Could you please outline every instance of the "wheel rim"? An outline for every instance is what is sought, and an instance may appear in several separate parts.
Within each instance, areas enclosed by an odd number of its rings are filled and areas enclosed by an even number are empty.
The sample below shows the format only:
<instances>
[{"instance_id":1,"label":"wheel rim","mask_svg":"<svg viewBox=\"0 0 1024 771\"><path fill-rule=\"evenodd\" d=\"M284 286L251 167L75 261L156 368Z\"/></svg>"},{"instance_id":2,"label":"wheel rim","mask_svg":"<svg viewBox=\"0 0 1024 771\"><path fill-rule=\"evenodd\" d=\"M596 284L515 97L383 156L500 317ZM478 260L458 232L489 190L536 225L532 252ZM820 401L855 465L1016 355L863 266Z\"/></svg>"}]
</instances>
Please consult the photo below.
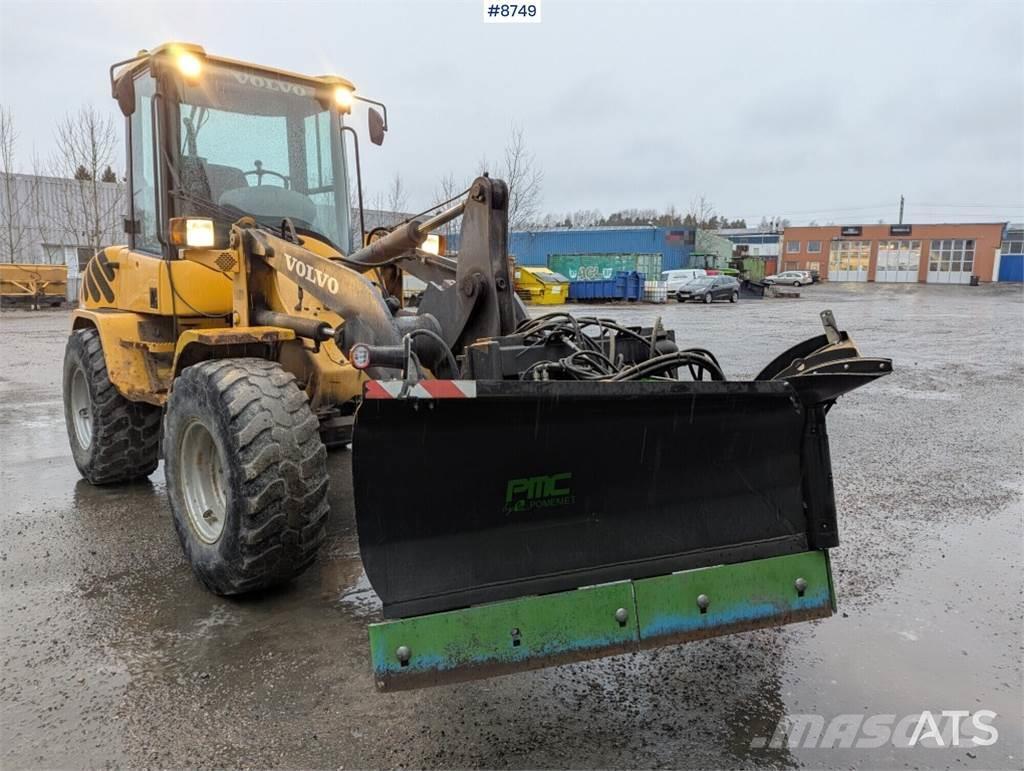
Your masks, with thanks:
<instances>
[{"instance_id":1,"label":"wheel rim","mask_svg":"<svg viewBox=\"0 0 1024 771\"><path fill-rule=\"evenodd\" d=\"M226 513L226 500L222 460L209 429L195 419L184 428L179 448L179 484L189 523L196 536L205 544L213 544L220 538L224 528Z\"/></svg>"},{"instance_id":2,"label":"wheel rim","mask_svg":"<svg viewBox=\"0 0 1024 771\"><path fill-rule=\"evenodd\" d=\"M81 368L76 368L72 377L70 399L73 426L77 441L83 449L87 448L91 445L93 433L93 419L92 406L87 379L84 372Z\"/></svg>"}]
</instances>

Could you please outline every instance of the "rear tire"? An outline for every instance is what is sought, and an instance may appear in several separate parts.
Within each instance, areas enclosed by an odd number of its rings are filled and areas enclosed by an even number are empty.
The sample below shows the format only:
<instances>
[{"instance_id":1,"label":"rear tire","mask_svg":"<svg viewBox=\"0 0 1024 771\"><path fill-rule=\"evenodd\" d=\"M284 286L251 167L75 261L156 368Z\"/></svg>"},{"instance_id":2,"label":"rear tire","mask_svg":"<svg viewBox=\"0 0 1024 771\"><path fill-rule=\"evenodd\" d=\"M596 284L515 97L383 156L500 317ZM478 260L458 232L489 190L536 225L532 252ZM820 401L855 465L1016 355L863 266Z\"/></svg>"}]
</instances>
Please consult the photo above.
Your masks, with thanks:
<instances>
[{"instance_id":1,"label":"rear tire","mask_svg":"<svg viewBox=\"0 0 1024 771\"><path fill-rule=\"evenodd\" d=\"M799 280L795 280L793 283L793 285L795 288L799 288L801 286L801 282Z\"/></svg>"},{"instance_id":2,"label":"rear tire","mask_svg":"<svg viewBox=\"0 0 1024 771\"><path fill-rule=\"evenodd\" d=\"M215 594L234 595L280 585L301 574L313 563L325 535L328 481L325 448L318 435L319 422L292 376L274 362L257 359L225 359L204 362L185 369L173 386L165 422L164 452L168 494L175 526L185 554L200 581Z\"/></svg>"},{"instance_id":3,"label":"rear tire","mask_svg":"<svg viewBox=\"0 0 1024 771\"><path fill-rule=\"evenodd\" d=\"M158 466L161 409L153 405L128 400L120 394L110 381L99 334L95 327L73 330L66 345L63 372L63 394L65 418L73 459L82 476L93 485L120 483L148 477Z\"/></svg>"},{"instance_id":4,"label":"rear tire","mask_svg":"<svg viewBox=\"0 0 1024 771\"><path fill-rule=\"evenodd\" d=\"M703 298L703 302L706 304L710 304L713 300L712 295L711 293L706 293Z\"/></svg>"},{"instance_id":5,"label":"rear tire","mask_svg":"<svg viewBox=\"0 0 1024 771\"><path fill-rule=\"evenodd\" d=\"M734 291L731 295L730 297L730 301L731 303L735 303L738 301L739 297L739 293Z\"/></svg>"}]
</instances>

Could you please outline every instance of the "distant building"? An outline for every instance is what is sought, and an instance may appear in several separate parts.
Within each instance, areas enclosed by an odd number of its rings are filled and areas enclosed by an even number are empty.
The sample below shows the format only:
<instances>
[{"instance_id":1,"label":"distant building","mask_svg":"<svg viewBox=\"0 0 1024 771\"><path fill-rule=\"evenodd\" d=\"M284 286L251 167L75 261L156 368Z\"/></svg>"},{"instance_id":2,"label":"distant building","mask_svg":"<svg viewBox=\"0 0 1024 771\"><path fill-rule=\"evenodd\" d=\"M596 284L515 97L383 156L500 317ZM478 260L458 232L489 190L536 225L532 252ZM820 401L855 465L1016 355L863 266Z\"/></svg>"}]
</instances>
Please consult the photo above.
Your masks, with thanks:
<instances>
[{"instance_id":1,"label":"distant building","mask_svg":"<svg viewBox=\"0 0 1024 771\"><path fill-rule=\"evenodd\" d=\"M577 254L661 254L663 270L689 267L696 240L696 231L693 227L610 226L585 228L560 228L510 232L508 250L520 265L547 267L551 256Z\"/></svg>"},{"instance_id":2,"label":"distant building","mask_svg":"<svg viewBox=\"0 0 1024 771\"><path fill-rule=\"evenodd\" d=\"M107 245L123 234L123 203L125 199L125 184L97 182L23 174L2 174L0 178L0 262L15 262L37 264L63 264L67 266L72 279L93 254L92 236L98 233L100 243Z\"/></svg>"},{"instance_id":3,"label":"distant building","mask_svg":"<svg viewBox=\"0 0 1024 771\"><path fill-rule=\"evenodd\" d=\"M734 245L729 239L710 231L697 230L696 235L694 253L691 259L694 267L699 267L716 269L727 268L734 253Z\"/></svg>"},{"instance_id":4,"label":"distant building","mask_svg":"<svg viewBox=\"0 0 1024 771\"><path fill-rule=\"evenodd\" d=\"M781 270L817 270L822 278L832 281L862 282L967 284L974 274L984 283L998 278L1005 223L951 223L947 224L893 224L786 227L782 240Z\"/></svg>"},{"instance_id":5,"label":"distant building","mask_svg":"<svg viewBox=\"0 0 1024 771\"><path fill-rule=\"evenodd\" d=\"M716 230L717 234L730 240L734 245L734 252L739 256L761 257L765 259L767 272L775 272L778 268L777 261L780 251L780 244L782 237L782 232L775 228L729 228Z\"/></svg>"},{"instance_id":6,"label":"distant building","mask_svg":"<svg viewBox=\"0 0 1024 771\"><path fill-rule=\"evenodd\" d=\"M1001 282L1024 282L1024 223L1011 223L1006 226L1001 244L999 265L997 272L997 280Z\"/></svg>"},{"instance_id":7,"label":"distant building","mask_svg":"<svg viewBox=\"0 0 1024 771\"><path fill-rule=\"evenodd\" d=\"M75 279L95 251L91 231L98 230L98 245L105 246L126 242L124 227L126 186L122 183L95 182L97 206L92 208L93 182L62 178L22 174L1 174L0 179L0 262L68 265L70 279ZM366 208L364 213L367 232L379 227L390 227L412 216L404 213ZM353 240L358 247L359 213L357 208L352 210ZM10 196L5 193L9 182Z\"/></svg>"}]
</instances>

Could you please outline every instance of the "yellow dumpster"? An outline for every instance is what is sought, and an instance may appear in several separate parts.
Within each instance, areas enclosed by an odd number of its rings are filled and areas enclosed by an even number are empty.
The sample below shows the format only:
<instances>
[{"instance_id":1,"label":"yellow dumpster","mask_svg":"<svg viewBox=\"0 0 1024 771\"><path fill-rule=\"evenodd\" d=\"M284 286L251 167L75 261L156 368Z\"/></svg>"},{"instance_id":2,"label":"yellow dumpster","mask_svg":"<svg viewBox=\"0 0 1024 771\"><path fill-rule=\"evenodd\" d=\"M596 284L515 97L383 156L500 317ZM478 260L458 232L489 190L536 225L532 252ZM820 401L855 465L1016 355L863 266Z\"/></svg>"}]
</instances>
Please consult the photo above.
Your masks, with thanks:
<instances>
[{"instance_id":1,"label":"yellow dumpster","mask_svg":"<svg viewBox=\"0 0 1024 771\"><path fill-rule=\"evenodd\" d=\"M59 305L66 300L68 273L66 265L13 263L0 263L0 302L7 304L24 301L37 307L41 305Z\"/></svg>"},{"instance_id":2,"label":"yellow dumpster","mask_svg":"<svg viewBox=\"0 0 1024 771\"><path fill-rule=\"evenodd\" d=\"M516 292L525 303L542 305L551 304L564 304L567 298L569 287L569 280L562 275L543 267L516 266L514 271Z\"/></svg>"}]
</instances>

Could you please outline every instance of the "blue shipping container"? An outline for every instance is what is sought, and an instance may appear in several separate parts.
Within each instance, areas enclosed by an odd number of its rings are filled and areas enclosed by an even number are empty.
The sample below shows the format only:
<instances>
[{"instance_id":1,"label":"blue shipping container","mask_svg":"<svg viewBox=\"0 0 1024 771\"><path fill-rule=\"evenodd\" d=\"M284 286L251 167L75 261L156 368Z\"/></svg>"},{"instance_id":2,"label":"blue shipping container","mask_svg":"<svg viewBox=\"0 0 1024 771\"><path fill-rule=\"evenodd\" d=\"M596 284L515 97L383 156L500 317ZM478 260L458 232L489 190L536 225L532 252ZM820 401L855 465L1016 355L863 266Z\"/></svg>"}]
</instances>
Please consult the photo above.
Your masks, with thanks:
<instances>
[{"instance_id":1,"label":"blue shipping container","mask_svg":"<svg viewBox=\"0 0 1024 771\"><path fill-rule=\"evenodd\" d=\"M517 264L532 266L547 266L549 257L553 255L588 254L643 254L662 253L662 270L666 270L690 267L689 261L694 250L695 229L691 227L600 227L525 231L514 231L509 234L508 252L515 257Z\"/></svg>"}]
</instances>

